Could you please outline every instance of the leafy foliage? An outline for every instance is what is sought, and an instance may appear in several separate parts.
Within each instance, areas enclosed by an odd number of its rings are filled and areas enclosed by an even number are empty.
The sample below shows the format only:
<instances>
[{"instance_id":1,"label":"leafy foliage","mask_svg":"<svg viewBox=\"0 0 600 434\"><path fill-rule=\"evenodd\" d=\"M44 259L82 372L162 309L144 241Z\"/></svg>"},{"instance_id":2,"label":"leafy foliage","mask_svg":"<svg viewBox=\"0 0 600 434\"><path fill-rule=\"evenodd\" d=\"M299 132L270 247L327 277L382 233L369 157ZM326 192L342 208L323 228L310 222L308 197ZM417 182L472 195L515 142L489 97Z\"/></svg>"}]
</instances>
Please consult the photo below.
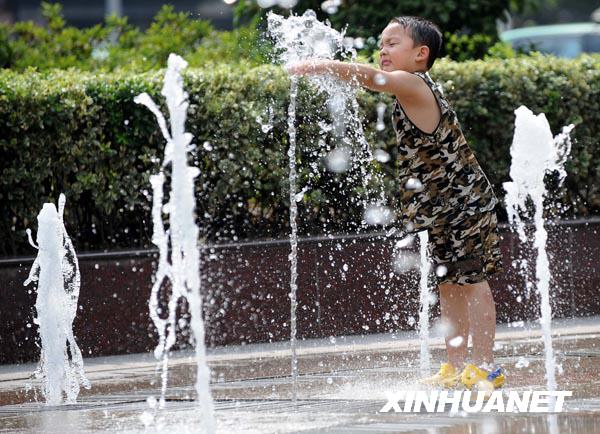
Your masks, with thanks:
<instances>
[{"instance_id":1,"label":"leafy foliage","mask_svg":"<svg viewBox=\"0 0 600 434\"><path fill-rule=\"evenodd\" d=\"M0 207L0 255L27 254L25 228L35 226L35 217L44 201L55 201L61 191L67 195L66 223L81 250L150 246L150 199L149 174L157 172L165 145L151 112L133 103L134 96L146 90L159 102L163 74L159 71L136 74L121 72L96 74L67 71L17 73L8 69L0 73ZM266 237L284 237L288 234L287 115L289 81L285 72L274 66L249 67L221 65L203 69L190 69L184 78L190 99L187 128L195 137L197 148L193 160L202 172L197 184L199 220L205 238L212 241ZM555 134L565 124L575 123L575 139L565 188L561 189L561 201L580 217L600 212L600 147L598 142L600 119L600 56L584 56L575 61L539 56L502 60L458 62L443 61L435 65L431 76L442 84L463 125L466 136L500 197L502 181L507 181L515 110L521 104L547 115ZM322 136L316 121L328 118L326 103L304 82L300 90L297 113L299 186L308 187L300 203L300 234L356 230L361 218L361 187L348 175L334 175L323 168L323 157L334 144ZM385 97L361 91L359 100L369 142L394 154L395 140L390 123L382 134L376 130L376 104ZM385 174L385 190L391 204L399 187L392 163L374 163L367 169ZM273 129L261 128L271 114Z\"/></svg>"},{"instance_id":2,"label":"leafy foliage","mask_svg":"<svg viewBox=\"0 0 600 434\"><path fill-rule=\"evenodd\" d=\"M61 69L75 68L88 71L93 70L111 71L119 69L138 72L165 67L169 53L174 52L186 57L192 66L202 66L207 63L221 62L234 63L244 62L258 64L264 61L264 44L258 44L259 36L254 27L242 27L230 32L217 32L208 21L196 19L183 12L175 12L172 6L163 6L147 30L143 31L127 22L127 18L108 17L105 23L83 29L67 26L59 3L42 3L42 11L47 26L40 26L32 22L18 22L13 25L0 24L0 67L21 70L32 68L42 71L56 68Z\"/></svg>"}]
</instances>

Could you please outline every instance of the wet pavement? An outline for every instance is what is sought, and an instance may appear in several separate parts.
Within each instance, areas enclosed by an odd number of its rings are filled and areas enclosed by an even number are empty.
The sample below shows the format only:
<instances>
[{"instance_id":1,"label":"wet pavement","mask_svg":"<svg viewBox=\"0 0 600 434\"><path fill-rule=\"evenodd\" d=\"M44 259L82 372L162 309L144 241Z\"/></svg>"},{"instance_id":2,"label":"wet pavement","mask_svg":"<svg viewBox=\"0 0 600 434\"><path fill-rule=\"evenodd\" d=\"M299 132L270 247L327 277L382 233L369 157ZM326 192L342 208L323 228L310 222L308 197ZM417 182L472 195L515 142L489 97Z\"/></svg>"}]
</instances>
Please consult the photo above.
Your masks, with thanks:
<instances>
[{"instance_id":1,"label":"wet pavement","mask_svg":"<svg viewBox=\"0 0 600 434\"><path fill-rule=\"evenodd\" d=\"M566 399L564 412L551 414L527 413L452 413L448 410L440 413L379 413L387 401L385 393L422 389L416 382L419 376L419 342L415 332L345 337L304 341L300 344L298 400L293 404L288 342L219 348L208 350L212 376L211 389L215 403L218 433L285 433L289 432L362 433L395 433L412 432L435 433L600 433L600 317L553 321L553 340L558 366L558 390L573 390L573 396ZM35 381L29 390L26 386L35 364L0 366L0 432L71 433L96 432L201 432L201 424L195 402L195 365L191 353L178 352L171 359L165 409L158 410L153 404L160 394L160 380L152 354L95 358L85 359L86 372L92 384L91 390L83 390L76 404L53 407L44 404ZM507 375L506 391L545 390L543 348L537 323L518 323L497 326L496 361L504 367ZM431 345L433 368L437 369L444 356L442 340L434 324Z\"/></svg>"}]
</instances>

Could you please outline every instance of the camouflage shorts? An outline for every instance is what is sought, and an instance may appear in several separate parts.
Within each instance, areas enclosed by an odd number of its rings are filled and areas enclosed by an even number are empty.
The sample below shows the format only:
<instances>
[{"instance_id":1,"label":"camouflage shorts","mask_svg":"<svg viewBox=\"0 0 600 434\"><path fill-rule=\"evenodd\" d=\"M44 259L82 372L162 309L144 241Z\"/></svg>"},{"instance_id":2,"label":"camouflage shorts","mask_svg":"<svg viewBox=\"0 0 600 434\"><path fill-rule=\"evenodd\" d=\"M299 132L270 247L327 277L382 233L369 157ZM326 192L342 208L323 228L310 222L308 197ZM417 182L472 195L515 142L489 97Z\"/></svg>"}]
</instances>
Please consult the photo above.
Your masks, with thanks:
<instances>
[{"instance_id":1,"label":"camouflage shorts","mask_svg":"<svg viewBox=\"0 0 600 434\"><path fill-rule=\"evenodd\" d=\"M463 221L451 227L443 226L428 228L429 236L429 254L438 278L438 283L473 284L487 280L489 276L503 269L499 241L500 241L497 226L497 217L495 211L491 211L466 217Z\"/></svg>"}]
</instances>

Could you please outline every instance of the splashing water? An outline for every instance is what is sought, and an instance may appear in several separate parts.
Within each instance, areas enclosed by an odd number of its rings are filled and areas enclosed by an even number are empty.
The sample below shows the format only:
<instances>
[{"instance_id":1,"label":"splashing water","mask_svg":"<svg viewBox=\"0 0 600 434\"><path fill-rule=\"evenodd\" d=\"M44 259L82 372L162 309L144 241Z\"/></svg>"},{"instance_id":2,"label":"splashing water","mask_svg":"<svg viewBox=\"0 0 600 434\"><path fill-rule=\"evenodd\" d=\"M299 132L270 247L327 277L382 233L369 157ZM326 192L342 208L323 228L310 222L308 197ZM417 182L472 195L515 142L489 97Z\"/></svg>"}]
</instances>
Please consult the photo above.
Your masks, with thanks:
<instances>
[{"instance_id":1,"label":"splashing water","mask_svg":"<svg viewBox=\"0 0 600 434\"><path fill-rule=\"evenodd\" d=\"M191 143L193 136L185 131L185 123L188 105L188 95L183 89L182 71L187 67L187 61L172 53L169 57L162 93L166 100L170 118L170 132L168 128L164 116L149 95L145 93L138 95L134 101L147 107L156 117L162 133L166 141L165 154L160 173L150 177L153 191L153 204L152 211L154 230L152 241L159 249L159 261L149 303L151 317L159 332L159 343L155 350L155 356L162 361L162 386L160 408L164 407L167 381L169 351L175 342L177 325L182 323L183 318L178 321L176 317L177 306L180 301L187 300L191 317L190 323L194 338L197 363L196 389L205 432L210 433L215 432L214 408L209 388L210 375L208 366L204 341L205 335L202 313L200 270L200 254L198 245L199 229L195 222L195 207L194 180L200 172L197 168L188 166L188 152L194 147ZM163 311L159 306L159 290L166 280L171 281L172 293L168 301L167 318L160 318ZM163 192L165 180L164 168L171 164L170 200L163 205ZM169 232L164 231L163 214L169 214ZM169 260L169 245L171 251Z\"/></svg>"},{"instance_id":2,"label":"splashing water","mask_svg":"<svg viewBox=\"0 0 600 434\"><path fill-rule=\"evenodd\" d=\"M368 195L371 190L369 186L375 180L379 189L377 201L371 205L366 197L359 199L362 207L370 217L373 209L383 209L384 197L383 183L378 172L373 179L369 166L374 159L363 130L356 93L359 87L357 83L348 83L330 74L320 74L306 77L318 92L326 97L326 105L332 120L331 126L324 122L318 122L323 137L331 131L335 146L325 159L328 169L335 173L342 173L355 167L360 174L360 181ZM333 59L338 55L352 59L356 57L355 40L349 45L343 34L318 20L314 11L308 10L301 16L290 16L286 18L272 13L268 13L268 31L275 44L275 49L279 56L278 60L286 66L308 59ZM292 400L296 402L297 394L296 324L297 260L297 227L296 220L298 212L296 201L296 129L295 125L298 78L291 76L290 99L288 111L290 210L290 284L291 320L290 341L292 356ZM382 220L375 216L376 224L385 224ZM364 218L363 225L373 219ZM392 219L384 216L386 221ZM357 199L351 198L351 202Z\"/></svg>"},{"instance_id":3,"label":"splashing water","mask_svg":"<svg viewBox=\"0 0 600 434\"><path fill-rule=\"evenodd\" d=\"M352 57L353 51L346 48L344 44L344 35L318 20L314 11L308 10L301 16L291 16L287 18L273 13L268 13L268 30L275 43L276 50L279 54L279 59L286 67L299 61L311 59L332 59L338 54ZM326 95L326 105L332 119L331 129L339 145L351 145L344 140L345 135L348 99L354 97L356 89L347 83L328 74L320 74L308 77L312 84L316 86L317 91Z\"/></svg>"},{"instance_id":4,"label":"splashing water","mask_svg":"<svg viewBox=\"0 0 600 434\"><path fill-rule=\"evenodd\" d=\"M25 286L37 280L36 317L33 321L38 325L41 342L41 355L38 368L34 374L35 378L41 378L43 395L48 406L62 404L64 392L67 403L75 403L82 384L87 390L91 386L84 373L82 354L75 340L72 327L77 310L77 305L80 288L80 278L79 265L73 244L65 229L63 218L65 197L62 193L59 198L58 211L53 203L45 203L38 215L37 245L33 242L31 231L27 229L28 238L31 245L39 251L27 279L24 283Z\"/></svg>"},{"instance_id":5,"label":"splashing water","mask_svg":"<svg viewBox=\"0 0 600 434\"><path fill-rule=\"evenodd\" d=\"M544 178L545 174L558 170L561 182L567 176L563 166L571 150L570 134L573 124L563 128L562 133L553 138L547 119L543 113L536 116L524 105L515 110L516 117L514 137L511 149L512 161L510 171L512 181L503 184L506 193L506 204L510 223L517 232L522 243L528 241L520 214L527 214L527 201L528 197L533 201L535 230L534 245L537 250L536 268L537 288L541 297L540 316L545 352L545 366L548 391L556 391L556 367L551 336L551 318L552 314L549 296L549 284L551 277L546 249L547 233L544 226L543 203L546 193Z\"/></svg>"},{"instance_id":6,"label":"splashing water","mask_svg":"<svg viewBox=\"0 0 600 434\"><path fill-rule=\"evenodd\" d=\"M344 172L355 167L359 172L364 191L371 191L370 185L374 184L378 187L376 205L386 202L380 173L374 173L368 169L374 159L360 119L360 108L355 94L360 87L358 83L342 81L331 74L308 75L308 80L318 92L326 96L326 104L333 124L319 123L323 134L331 131L335 147L326 160L328 169L336 173ZM353 44L346 45L344 34L319 21L314 11L308 10L301 16L292 16L285 18L273 13L268 13L268 31L274 42L279 61L287 66L303 60L324 59L333 59L337 56L349 59L356 59L356 53ZM369 205L367 198L362 198L361 203L363 209ZM336 157L347 157L343 159Z\"/></svg>"},{"instance_id":7,"label":"splashing water","mask_svg":"<svg viewBox=\"0 0 600 434\"><path fill-rule=\"evenodd\" d=\"M422 377L429 376L431 367L431 357L429 349L429 311L431 298L428 280L431 267L428 256L427 248L429 239L427 230L418 232L420 247L420 300L419 323L420 351L420 371Z\"/></svg>"},{"instance_id":8,"label":"splashing water","mask_svg":"<svg viewBox=\"0 0 600 434\"><path fill-rule=\"evenodd\" d=\"M308 77L312 84L327 97L327 106L332 119L332 125L325 128L333 133L337 148L327 156L327 164L331 171L339 173L347 170L351 165L350 161L354 146L352 138L346 134L347 125L352 123L354 138L361 146L362 160L358 162L362 180L368 185L370 175L367 170L367 163L373 159L358 116L359 108L355 97L357 86L346 83L330 75L326 74ZM286 18L273 13L268 13L268 31L273 40L281 62L287 66L299 61L309 59L333 59L337 53L356 55L352 50L349 54L344 44L344 35L327 25L318 21L313 10L308 10L301 16L292 15ZM298 372L296 352L297 266L297 222L296 185L297 181L296 160L296 129L295 125L298 78L291 76L290 99L288 110L289 161L290 209L290 224L291 230L290 239L291 251L289 255L290 267L290 291L289 295L291 303L290 340L292 361L291 365L293 385L292 390L292 401L297 402L297 380ZM352 107L353 112L349 113L348 105Z\"/></svg>"}]
</instances>

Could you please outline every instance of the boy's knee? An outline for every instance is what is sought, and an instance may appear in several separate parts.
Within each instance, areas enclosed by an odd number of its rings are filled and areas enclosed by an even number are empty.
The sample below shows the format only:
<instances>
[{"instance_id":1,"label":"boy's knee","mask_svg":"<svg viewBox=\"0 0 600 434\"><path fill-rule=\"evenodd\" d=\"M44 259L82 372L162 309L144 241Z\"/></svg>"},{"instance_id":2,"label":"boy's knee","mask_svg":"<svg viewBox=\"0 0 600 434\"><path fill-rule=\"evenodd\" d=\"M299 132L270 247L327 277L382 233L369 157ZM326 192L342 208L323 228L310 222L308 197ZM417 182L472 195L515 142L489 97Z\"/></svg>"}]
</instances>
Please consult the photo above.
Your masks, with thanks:
<instances>
[{"instance_id":1,"label":"boy's knee","mask_svg":"<svg viewBox=\"0 0 600 434\"><path fill-rule=\"evenodd\" d=\"M440 294L443 296L457 296L462 297L469 294L472 290L469 285L449 284L440 284L439 286Z\"/></svg>"},{"instance_id":2,"label":"boy's knee","mask_svg":"<svg viewBox=\"0 0 600 434\"><path fill-rule=\"evenodd\" d=\"M448 284L443 284L438 286L439 289L440 299L453 299L457 297L461 297L462 299L462 295L458 293L455 289L454 285Z\"/></svg>"}]
</instances>

